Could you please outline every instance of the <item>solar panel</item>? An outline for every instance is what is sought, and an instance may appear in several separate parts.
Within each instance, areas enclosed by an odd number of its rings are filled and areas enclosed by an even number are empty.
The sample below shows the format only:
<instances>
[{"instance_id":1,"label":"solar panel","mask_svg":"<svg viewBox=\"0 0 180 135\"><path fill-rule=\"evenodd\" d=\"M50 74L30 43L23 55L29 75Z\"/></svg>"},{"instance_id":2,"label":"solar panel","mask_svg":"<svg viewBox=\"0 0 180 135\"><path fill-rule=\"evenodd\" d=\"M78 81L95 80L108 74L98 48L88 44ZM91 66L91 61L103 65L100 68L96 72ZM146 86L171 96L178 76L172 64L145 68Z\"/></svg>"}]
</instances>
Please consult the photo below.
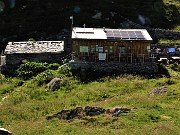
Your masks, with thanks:
<instances>
[{"instance_id":1,"label":"solar panel","mask_svg":"<svg viewBox=\"0 0 180 135\"><path fill-rule=\"evenodd\" d=\"M109 33L113 33L113 31L112 30L108 30L105 32Z\"/></svg>"},{"instance_id":2,"label":"solar panel","mask_svg":"<svg viewBox=\"0 0 180 135\"><path fill-rule=\"evenodd\" d=\"M108 39L125 39L125 40L129 39L136 40L134 39L140 40L145 39L145 38L141 31L133 31L119 30L107 30L106 33Z\"/></svg>"},{"instance_id":3,"label":"solar panel","mask_svg":"<svg viewBox=\"0 0 180 135\"><path fill-rule=\"evenodd\" d=\"M112 37L107 37L107 39L115 39Z\"/></svg>"},{"instance_id":4,"label":"solar panel","mask_svg":"<svg viewBox=\"0 0 180 135\"><path fill-rule=\"evenodd\" d=\"M113 31L111 30L107 30L106 34L108 39L113 39L114 37Z\"/></svg>"},{"instance_id":5,"label":"solar panel","mask_svg":"<svg viewBox=\"0 0 180 135\"><path fill-rule=\"evenodd\" d=\"M137 37L134 31L128 31L128 32L130 39L136 39Z\"/></svg>"},{"instance_id":6,"label":"solar panel","mask_svg":"<svg viewBox=\"0 0 180 135\"><path fill-rule=\"evenodd\" d=\"M135 34L134 31L128 31L128 34Z\"/></svg>"},{"instance_id":7,"label":"solar panel","mask_svg":"<svg viewBox=\"0 0 180 135\"><path fill-rule=\"evenodd\" d=\"M137 38L140 39L145 39L143 35L137 35Z\"/></svg>"},{"instance_id":8,"label":"solar panel","mask_svg":"<svg viewBox=\"0 0 180 135\"><path fill-rule=\"evenodd\" d=\"M137 38L138 39L145 39L145 38L141 31L135 31Z\"/></svg>"},{"instance_id":9,"label":"solar panel","mask_svg":"<svg viewBox=\"0 0 180 135\"><path fill-rule=\"evenodd\" d=\"M142 35L142 32L140 31L133 31L137 34L135 35Z\"/></svg>"},{"instance_id":10,"label":"solar panel","mask_svg":"<svg viewBox=\"0 0 180 135\"><path fill-rule=\"evenodd\" d=\"M129 35L130 39L136 39L137 38L136 35Z\"/></svg>"},{"instance_id":11,"label":"solar panel","mask_svg":"<svg viewBox=\"0 0 180 135\"><path fill-rule=\"evenodd\" d=\"M108 33L107 32L107 37L114 37L114 34Z\"/></svg>"},{"instance_id":12,"label":"solar panel","mask_svg":"<svg viewBox=\"0 0 180 135\"><path fill-rule=\"evenodd\" d=\"M122 39L129 39L129 36L128 35L124 35L123 34Z\"/></svg>"},{"instance_id":13,"label":"solar panel","mask_svg":"<svg viewBox=\"0 0 180 135\"><path fill-rule=\"evenodd\" d=\"M119 30L113 30L114 35L115 34L119 34Z\"/></svg>"},{"instance_id":14,"label":"solar panel","mask_svg":"<svg viewBox=\"0 0 180 135\"><path fill-rule=\"evenodd\" d=\"M128 34L127 31L120 31L121 34Z\"/></svg>"},{"instance_id":15,"label":"solar panel","mask_svg":"<svg viewBox=\"0 0 180 135\"><path fill-rule=\"evenodd\" d=\"M113 32L107 32L107 34L113 34Z\"/></svg>"},{"instance_id":16,"label":"solar panel","mask_svg":"<svg viewBox=\"0 0 180 135\"><path fill-rule=\"evenodd\" d=\"M121 37L120 33L114 33L114 37L116 37L121 38Z\"/></svg>"}]
</instances>

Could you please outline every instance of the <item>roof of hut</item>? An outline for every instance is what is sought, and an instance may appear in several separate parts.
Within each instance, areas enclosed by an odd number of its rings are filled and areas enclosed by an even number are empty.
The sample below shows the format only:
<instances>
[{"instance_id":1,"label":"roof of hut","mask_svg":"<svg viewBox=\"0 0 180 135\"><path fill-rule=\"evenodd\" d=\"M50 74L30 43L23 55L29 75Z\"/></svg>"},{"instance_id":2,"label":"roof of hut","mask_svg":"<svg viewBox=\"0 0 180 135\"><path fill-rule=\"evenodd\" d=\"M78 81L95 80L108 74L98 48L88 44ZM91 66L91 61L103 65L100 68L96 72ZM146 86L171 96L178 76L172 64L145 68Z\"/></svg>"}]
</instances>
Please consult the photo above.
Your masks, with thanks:
<instances>
[{"instance_id":1,"label":"roof of hut","mask_svg":"<svg viewBox=\"0 0 180 135\"><path fill-rule=\"evenodd\" d=\"M64 41L29 41L25 42L9 42L8 45L7 45L4 53L7 54L15 54L20 53L18 54L27 53L32 53L30 54L35 53L59 53L64 51Z\"/></svg>"},{"instance_id":2,"label":"roof of hut","mask_svg":"<svg viewBox=\"0 0 180 135\"><path fill-rule=\"evenodd\" d=\"M152 39L150 35L149 34L146 29L117 29L99 28L86 28L74 27L72 30L72 39L97 39L114 40L131 40L129 41L136 40L141 40L152 41Z\"/></svg>"}]
</instances>

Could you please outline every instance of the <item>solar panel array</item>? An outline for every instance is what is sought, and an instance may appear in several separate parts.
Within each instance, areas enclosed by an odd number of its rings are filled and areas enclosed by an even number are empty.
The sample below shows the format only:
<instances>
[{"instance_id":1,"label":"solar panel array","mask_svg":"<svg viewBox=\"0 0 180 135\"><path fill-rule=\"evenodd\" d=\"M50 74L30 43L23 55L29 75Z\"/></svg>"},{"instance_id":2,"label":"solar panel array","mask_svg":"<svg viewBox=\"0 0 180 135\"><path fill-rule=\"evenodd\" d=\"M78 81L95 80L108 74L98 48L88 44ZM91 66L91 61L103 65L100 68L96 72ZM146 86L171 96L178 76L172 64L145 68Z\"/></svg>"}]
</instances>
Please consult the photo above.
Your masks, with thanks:
<instances>
[{"instance_id":1,"label":"solar panel array","mask_svg":"<svg viewBox=\"0 0 180 135\"><path fill-rule=\"evenodd\" d=\"M118 30L106 30L106 34L108 39L114 39L129 40L145 40L145 38L141 31L132 31Z\"/></svg>"}]
</instances>

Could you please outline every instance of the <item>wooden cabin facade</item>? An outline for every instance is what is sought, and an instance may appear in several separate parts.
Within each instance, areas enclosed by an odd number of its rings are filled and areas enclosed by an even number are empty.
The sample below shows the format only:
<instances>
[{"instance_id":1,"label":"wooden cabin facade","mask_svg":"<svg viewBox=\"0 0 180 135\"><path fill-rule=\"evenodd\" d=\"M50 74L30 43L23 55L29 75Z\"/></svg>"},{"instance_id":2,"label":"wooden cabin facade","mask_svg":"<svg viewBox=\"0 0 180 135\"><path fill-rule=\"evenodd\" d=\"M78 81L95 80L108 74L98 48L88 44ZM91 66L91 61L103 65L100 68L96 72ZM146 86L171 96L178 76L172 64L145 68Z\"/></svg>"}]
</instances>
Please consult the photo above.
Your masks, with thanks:
<instances>
[{"instance_id":1,"label":"wooden cabin facade","mask_svg":"<svg viewBox=\"0 0 180 135\"><path fill-rule=\"evenodd\" d=\"M149 54L150 44L152 40L152 39L146 30L142 29L116 29L94 28L78 28L74 27L72 31L72 49L74 60L81 61L98 62L98 61L102 62L104 61L109 62L113 61L124 62L132 63L137 62L144 62L149 61Z\"/></svg>"}]
</instances>

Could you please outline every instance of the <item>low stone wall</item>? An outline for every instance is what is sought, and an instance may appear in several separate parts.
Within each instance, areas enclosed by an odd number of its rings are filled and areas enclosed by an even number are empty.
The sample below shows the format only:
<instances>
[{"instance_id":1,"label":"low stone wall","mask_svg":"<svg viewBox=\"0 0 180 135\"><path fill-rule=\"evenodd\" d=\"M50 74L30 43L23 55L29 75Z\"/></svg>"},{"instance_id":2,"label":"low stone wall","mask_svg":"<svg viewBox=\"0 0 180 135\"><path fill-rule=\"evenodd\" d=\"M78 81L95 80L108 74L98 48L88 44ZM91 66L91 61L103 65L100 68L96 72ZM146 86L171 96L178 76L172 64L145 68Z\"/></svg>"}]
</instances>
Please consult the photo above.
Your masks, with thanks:
<instances>
[{"instance_id":1,"label":"low stone wall","mask_svg":"<svg viewBox=\"0 0 180 135\"><path fill-rule=\"evenodd\" d=\"M60 63L62 62L62 58L64 54L62 53L44 53L40 54L7 54L6 57L6 64L9 65L16 65L21 64L23 60L33 61L38 62L51 62L49 63L55 62Z\"/></svg>"},{"instance_id":2,"label":"low stone wall","mask_svg":"<svg viewBox=\"0 0 180 135\"><path fill-rule=\"evenodd\" d=\"M123 18L125 21L120 24L121 28L125 28L125 29L129 28L138 29L146 29L149 33L153 39L166 39L175 40L179 40L180 38L180 32L174 31L163 29L156 28L152 28L144 26L143 26L132 21L122 16L120 17Z\"/></svg>"},{"instance_id":3,"label":"low stone wall","mask_svg":"<svg viewBox=\"0 0 180 135\"><path fill-rule=\"evenodd\" d=\"M158 68L157 64L153 62L139 63L127 63L111 62L72 62L69 64L72 69L81 69L86 70L91 69L89 70L95 71L99 73L110 73L108 74L115 73L138 73L149 74L158 72Z\"/></svg>"}]
</instances>

